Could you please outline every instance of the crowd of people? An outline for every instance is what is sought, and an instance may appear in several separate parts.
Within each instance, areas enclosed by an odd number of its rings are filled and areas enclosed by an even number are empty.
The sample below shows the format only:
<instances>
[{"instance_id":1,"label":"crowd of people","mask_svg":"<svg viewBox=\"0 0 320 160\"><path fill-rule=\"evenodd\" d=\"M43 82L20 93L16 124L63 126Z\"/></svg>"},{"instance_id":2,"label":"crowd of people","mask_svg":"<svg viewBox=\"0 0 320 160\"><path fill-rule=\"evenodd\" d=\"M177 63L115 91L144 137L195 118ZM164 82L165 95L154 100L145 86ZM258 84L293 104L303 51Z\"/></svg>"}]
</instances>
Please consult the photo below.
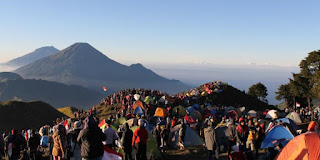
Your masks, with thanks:
<instances>
[{"instance_id":1,"label":"crowd of people","mask_svg":"<svg viewBox=\"0 0 320 160\"><path fill-rule=\"evenodd\" d=\"M207 159L219 159L220 153L227 152L229 159L260 159L273 160L283 147L283 143L277 142L267 149L266 154L259 154L260 147L270 127L279 126L287 126L281 121L276 121L280 114L277 114L268 121L263 120L267 115L262 112L257 112L252 114L242 108L238 108L214 105L214 102L208 100L210 95L222 93L224 87L220 81L216 81L202 86L184 93L172 96L159 91L139 89L122 90L107 97L101 101L100 108L95 106L86 111L79 111L74 113L75 117L74 119L57 118L55 125L50 126L48 125L44 126L39 130L31 129L20 132L14 129L9 133L4 133L0 138L0 157L7 157L11 160L22 159L28 159L37 160L46 155L54 160L102 160L105 153L105 147L120 152L125 160L136 160L157 159L147 154L148 147L147 143L150 138L154 138L157 148L161 153L165 154L168 148L177 148L184 151L188 145L185 141L188 128L191 129L202 139L207 152ZM98 113L105 108L115 112L103 117ZM115 122L121 118L126 119L125 123L120 124L115 128ZM222 133L217 131L222 125L225 129L223 133L226 138L220 138ZM314 128L318 128L317 123L314 123ZM285 110L284 114L289 114L289 111ZM162 114L157 115L159 109Z\"/></svg>"}]
</instances>

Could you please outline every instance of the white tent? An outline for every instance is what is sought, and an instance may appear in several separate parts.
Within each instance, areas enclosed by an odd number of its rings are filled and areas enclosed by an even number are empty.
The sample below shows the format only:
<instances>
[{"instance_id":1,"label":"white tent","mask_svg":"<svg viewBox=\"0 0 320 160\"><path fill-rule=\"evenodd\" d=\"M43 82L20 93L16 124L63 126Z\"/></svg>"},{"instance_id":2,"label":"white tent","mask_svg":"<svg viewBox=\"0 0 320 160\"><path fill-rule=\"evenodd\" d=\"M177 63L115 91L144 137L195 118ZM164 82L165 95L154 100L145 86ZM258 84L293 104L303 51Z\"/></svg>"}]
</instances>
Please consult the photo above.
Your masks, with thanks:
<instances>
[{"instance_id":1,"label":"white tent","mask_svg":"<svg viewBox=\"0 0 320 160\"><path fill-rule=\"evenodd\" d=\"M265 118L275 119L278 118L278 114L277 116L278 112L275 110L269 110L271 111L267 111L269 112L267 113Z\"/></svg>"},{"instance_id":2,"label":"white tent","mask_svg":"<svg viewBox=\"0 0 320 160\"><path fill-rule=\"evenodd\" d=\"M302 123L302 122L298 113L294 112L292 112L290 113L285 117L291 119L292 120L296 123Z\"/></svg>"}]
</instances>

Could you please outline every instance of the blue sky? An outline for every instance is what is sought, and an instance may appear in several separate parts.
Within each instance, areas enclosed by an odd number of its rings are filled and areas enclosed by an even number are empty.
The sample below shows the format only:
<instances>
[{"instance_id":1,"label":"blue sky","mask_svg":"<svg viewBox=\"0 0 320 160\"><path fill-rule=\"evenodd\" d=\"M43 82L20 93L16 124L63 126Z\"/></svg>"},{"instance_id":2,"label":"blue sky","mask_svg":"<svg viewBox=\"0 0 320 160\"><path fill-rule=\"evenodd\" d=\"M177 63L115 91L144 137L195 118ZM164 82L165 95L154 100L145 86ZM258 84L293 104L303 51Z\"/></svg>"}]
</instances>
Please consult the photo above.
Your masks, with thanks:
<instances>
[{"instance_id":1,"label":"blue sky","mask_svg":"<svg viewBox=\"0 0 320 160\"><path fill-rule=\"evenodd\" d=\"M59 49L63 49L76 42L87 42L111 58L124 63L174 63L178 64L189 63L234 64L240 65L250 63L287 66L297 66L300 60L306 56L308 52L319 49L320 21L319 1L283 0L189 0L117 0L86 1L78 0L61 0L47 1L43 0L17 1L0 1L0 58L0 62L22 55L42 46L52 45Z\"/></svg>"}]
</instances>

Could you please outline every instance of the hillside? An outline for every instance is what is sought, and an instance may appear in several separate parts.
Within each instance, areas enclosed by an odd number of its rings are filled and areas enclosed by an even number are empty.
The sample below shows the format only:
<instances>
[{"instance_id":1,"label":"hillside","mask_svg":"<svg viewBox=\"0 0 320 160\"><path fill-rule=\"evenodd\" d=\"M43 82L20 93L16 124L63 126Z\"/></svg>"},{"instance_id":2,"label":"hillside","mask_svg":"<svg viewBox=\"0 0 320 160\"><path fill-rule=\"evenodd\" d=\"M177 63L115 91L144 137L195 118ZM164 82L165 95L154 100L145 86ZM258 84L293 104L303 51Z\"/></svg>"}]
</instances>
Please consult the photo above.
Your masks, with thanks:
<instances>
[{"instance_id":1,"label":"hillside","mask_svg":"<svg viewBox=\"0 0 320 160\"><path fill-rule=\"evenodd\" d=\"M18 69L14 72L21 74L24 78L31 78L42 79L59 82L67 84L74 84L79 85L96 90L101 91L103 86L108 87L108 93L112 93L121 89L134 88L143 88L156 89L172 93L180 92L189 88L189 87L177 80L169 80L159 75L139 64L128 66L123 65L109 58L97 50L87 43L76 43L61 51L57 54L47 57L25 66Z\"/></svg>"},{"instance_id":2,"label":"hillside","mask_svg":"<svg viewBox=\"0 0 320 160\"><path fill-rule=\"evenodd\" d=\"M1 65L18 68L26 65L36 61L42 58L55 54L59 52L59 50L52 46L46 46L48 47L43 47L39 48L32 52L20 57L14 59L7 62Z\"/></svg>"},{"instance_id":3,"label":"hillside","mask_svg":"<svg viewBox=\"0 0 320 160\"><path fill-rule=\"evenodd\" d=\"M19 80L23 79L21 76L15 73L9 72L0 72L0 82L3 82L9 80Z\"/></svg>"},{"instance_id":4,"label":"hillside","mask_svg":"<svg viewBox=\"0 0 320 160\"><path fill-rule=\"evenodd\" d=\"M64 107L62 108L58 108L57 110L67 116L71 118L75 118L74 113L74 112L78 111L78 109L73 107Z\"/></svg>"},{"instance_id":5,"label":"hillside","mask_svg":"<svg viewBox=\"0 0 320 160\"><path fill-rule=\"evenodd\" d=\"M0 83L0 101L14 100L12 99L23 101L27 101L40 100L48 103L55 107L72 106L79 108L87 108L95 104L99 103L103 95L95 91L90 90L81 86L73 85L67 85L55 82L45 81L47 80L23 79L18 79L14 80L7 80Z\"/></svg>"},{"instance_id":6,"label":"hillside","mask_svg":"<svg viewBox=\"0 0 320 160\"><path fill-rule=\"evenodd\" d=\"M42 126L48 124L52 124L52 123L56 118L60 117L64 117L64 115L48 104L40 101L28 102L6 101L8 102L0 102L0 132L13 130L12 129L14 128L19 130L24 129L30 129L28 128L38 129Z\"/></svg>"}]
</instances>

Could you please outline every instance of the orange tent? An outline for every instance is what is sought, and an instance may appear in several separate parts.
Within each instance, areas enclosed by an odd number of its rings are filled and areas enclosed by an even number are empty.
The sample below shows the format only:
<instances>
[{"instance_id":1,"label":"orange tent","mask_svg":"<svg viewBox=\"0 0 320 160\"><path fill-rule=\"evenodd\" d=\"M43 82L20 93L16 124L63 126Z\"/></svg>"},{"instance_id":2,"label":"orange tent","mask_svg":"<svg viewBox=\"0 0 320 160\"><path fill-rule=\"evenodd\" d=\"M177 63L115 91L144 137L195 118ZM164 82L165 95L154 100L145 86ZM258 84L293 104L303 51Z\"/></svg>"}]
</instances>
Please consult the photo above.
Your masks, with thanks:
<instances>
[{"instance_id":1,"label":"orange tent","mask_svg":"<svg viewBox=\"0 0 320 160\"><path fill-rule=\"evenodd\" d=\"M139 100L135 102L132 107L132 110L135 110L136 107L142 107L140 108L145 109L145 108L143 104L140 100Z\"/></svg>"},{"instance_id":2,"label":"orange tent","mask_svg":"<svg viewBox=\"0 0 320 160\"><path fill-rule=\"evenodd\" d=\"M158 107L155 112L154 116L158 116L159 117L165 118L168 114L166 109Z\"/></svg>"},{"instance_id":3,"label":"orange tent","mask_svg":"<svg viewBox=\"0 0 320 160\"><path fill-rule=\"evenodd\" d=\"M296 137L289 142L282 150L277 157L276 160L319 160L320 158L320 138L318 134L313 132L309 132L309 133L302 134Z\"/></svg>"}]
</instances>

